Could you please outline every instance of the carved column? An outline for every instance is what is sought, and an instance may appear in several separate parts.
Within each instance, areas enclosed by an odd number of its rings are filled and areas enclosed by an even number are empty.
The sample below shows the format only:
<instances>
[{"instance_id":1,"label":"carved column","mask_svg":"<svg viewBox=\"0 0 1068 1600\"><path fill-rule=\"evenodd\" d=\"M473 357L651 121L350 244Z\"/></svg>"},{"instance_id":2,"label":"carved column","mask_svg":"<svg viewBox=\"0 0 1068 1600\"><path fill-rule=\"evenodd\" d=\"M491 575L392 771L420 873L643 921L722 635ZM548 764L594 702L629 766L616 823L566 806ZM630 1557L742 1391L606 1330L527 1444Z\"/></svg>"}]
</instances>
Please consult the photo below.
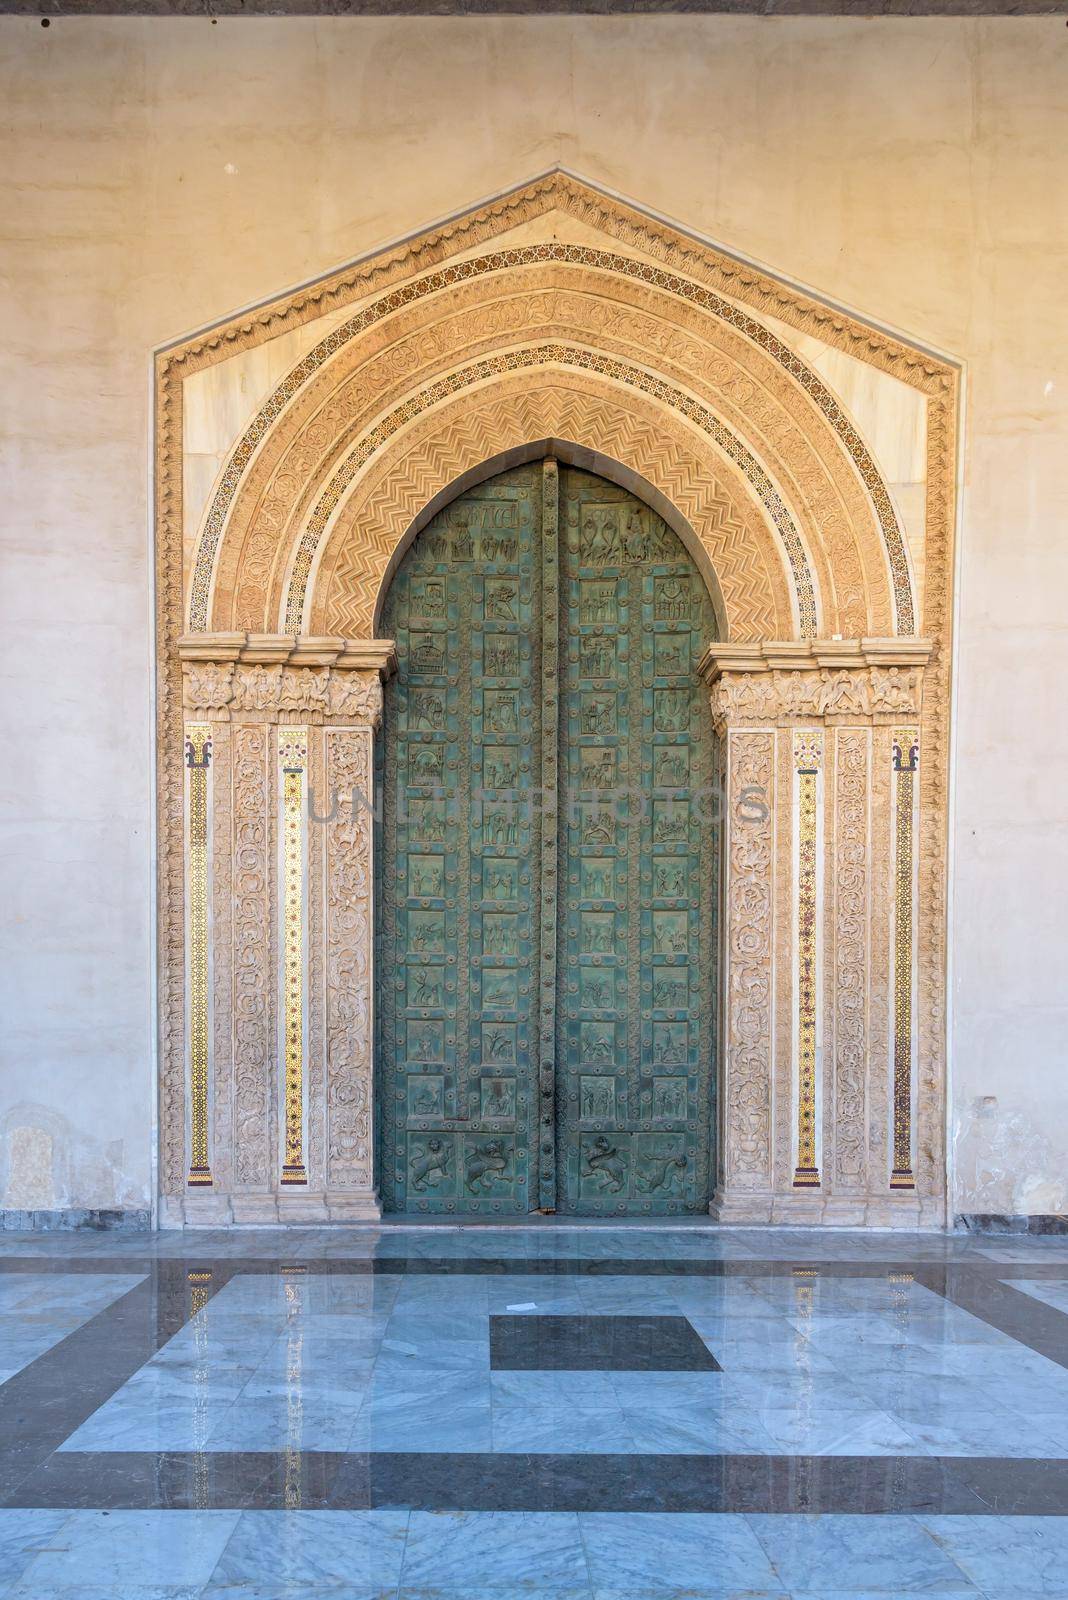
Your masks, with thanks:
<instances>
[{"instance_id":1,"label":"carved column","mask_svg":"<svg viewBox=\"0 0 1068 1600\"><path fill-rule=\"evenodd\" d=\"M712 646L701 665L725 748L724 1021L720 1081L720 1178L711 1213L722 1221L900 1225L937 1219L942 1196L917 1188L915 1153L925 1136L916 1093L915 1006L917 930L912 884L916 870L912 846L923 672L932 651L927 640L867 639Z\"/></svg>"},{"instance_id":2,"label":"carved column","mask_svg":"<svg viewBox=\"0 0 1068 1600\"><path fill-rule=\"evenodd\" d=\"M373 1130L373 741L382 713L382 679L394 666L392 642L238 634L190 636L179 641L186 708L188 996L193 1010L186 1078L187 1154L184 1188L164 1198L164 1221L305 1222L378 1217Z\"/></svg>"}]
</instances>

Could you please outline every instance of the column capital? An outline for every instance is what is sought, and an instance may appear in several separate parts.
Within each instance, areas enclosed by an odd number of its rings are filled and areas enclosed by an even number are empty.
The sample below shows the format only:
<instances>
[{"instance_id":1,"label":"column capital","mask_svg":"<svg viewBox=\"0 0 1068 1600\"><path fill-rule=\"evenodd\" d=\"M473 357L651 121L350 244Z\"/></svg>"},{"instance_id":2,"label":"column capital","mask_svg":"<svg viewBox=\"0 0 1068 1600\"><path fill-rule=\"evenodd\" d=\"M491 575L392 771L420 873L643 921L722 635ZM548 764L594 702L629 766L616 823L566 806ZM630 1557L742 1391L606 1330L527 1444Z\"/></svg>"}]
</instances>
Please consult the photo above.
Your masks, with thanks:
<instances>
[{"instance_id":1,"label":"column capital","mask_svg":"<svg viewBox=\"0 0 1068 1600\"><path fill-rule=\"evenodd\" d=\"M340 720L379 726L382 713L382 682L396 667L396 651L392 640L352 640L331 637L229 633L185 635L176 644L182 666L184 703L187 709L215 720L229 720L233 713L249 714L268 721L299 716L312 723Z\"/></svg>"},{"instance_id":2,"label":"column capital","mask_svg":"<svg viewBox=\"0 0 1068 1600\"><path fill-rule=\"evenodd\" d=\"M932 641L912 638L871 638L854 640L762 641L710 645L698 668L709 689L711 705L717 728L782 726L801 721L856 724L877 724L920 715L923 671L932 654Z\"/></svg>"}]
</instances>

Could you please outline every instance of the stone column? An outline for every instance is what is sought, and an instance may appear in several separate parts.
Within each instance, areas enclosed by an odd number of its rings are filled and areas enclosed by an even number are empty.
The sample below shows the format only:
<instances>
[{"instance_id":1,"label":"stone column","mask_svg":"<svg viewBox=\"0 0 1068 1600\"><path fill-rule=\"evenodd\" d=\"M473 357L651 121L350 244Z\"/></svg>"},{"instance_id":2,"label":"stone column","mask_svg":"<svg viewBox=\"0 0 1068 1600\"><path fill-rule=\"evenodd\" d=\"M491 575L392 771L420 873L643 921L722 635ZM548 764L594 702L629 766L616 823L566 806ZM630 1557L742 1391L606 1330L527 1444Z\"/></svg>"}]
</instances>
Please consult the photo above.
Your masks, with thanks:
<instances>
[{"instance_id":1,"label":"stone column","mask_svg":"<svg viewBox=\"0 0 1068 1600\"><path fill-rule=\"evenodd\" d=\"M234 634L188 636L180 641L186 714L188 846L186 919L190 930L186 1012L194 1007L186 1073L188 1172L184 1192L164 1197L164 1222L309 1222L379 1217L374 1167L373 1052L373 740L382 715L382 681L395 662L392 642Z\"/></svg>"},{"instance_id":2,"label":"stone column","mask_svg":"<svg viewBox=\"0 0 1068 1600\"><path fill-rule=\"evenodd\" d=\"M918 929L914 895L913 810L918 803L923 671L932 651L929 642L908 638L713 645L701 663L725 757L724 957L719 1115L719 1181L711 1212L719 1221L908 1225L941 1221L944 1196L917 1189L915 1151L930 1136L917 1095L915 1005Z\"/></svg>"}]
</instances>

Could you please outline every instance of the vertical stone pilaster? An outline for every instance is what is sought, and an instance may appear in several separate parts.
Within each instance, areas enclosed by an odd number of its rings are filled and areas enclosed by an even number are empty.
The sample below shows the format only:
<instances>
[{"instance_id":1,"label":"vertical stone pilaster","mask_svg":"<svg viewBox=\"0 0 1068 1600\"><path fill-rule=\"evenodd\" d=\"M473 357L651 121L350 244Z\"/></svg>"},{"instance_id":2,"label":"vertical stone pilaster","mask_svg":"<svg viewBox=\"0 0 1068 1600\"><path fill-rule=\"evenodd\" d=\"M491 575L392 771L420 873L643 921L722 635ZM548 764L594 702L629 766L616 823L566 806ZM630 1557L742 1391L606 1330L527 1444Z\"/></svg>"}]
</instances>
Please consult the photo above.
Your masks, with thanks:
<instances>
[{"instance_id":1,"label":"vertical stone pilaster","mask_svg":"<svg viewBox=\"0 0 1068 1600\"><path fill-rule=\"evenodd\" d=\"M924 641L903 639L713 646L702 663L717 724L726 739L729 767L725 903L727 1009L721 1095L721 1182L711 1211L723 1220L905 1224L940 1213L941 1195L918 1191L915 1000L917 931L913 837L922 673L930 649ZM780 752L780 782L767 786L774 819L766 825L770 871L755 875L753 849L745 849L738 808L744 784L767 783L776 741ZM738 1076L738 1063L754 1065L753 1039L765 1040L777 1063L771 1095L753 1092L756 1075Z\"/></svg>"},{"instance_id":2,"label":"vertical stone pilaster","mask_svg":"<svg viewBox=\"0 0 1068 1600\"><path fill-rule=\"evenodd\" d=\"M351 725L327 727L324 731L329 820L325 824L325 900L327 1205L330 1216L376 1218L380 1213L374 1166L373 804L373 740L381 719L382 695L379 677L361 674L347 679L345 702L350 709Z\"/></svg>"},{"instance_id":3,"label":"vertical stone pilaster","mask_svg":"<svg viewBox=\"0 0 1068 1600\"><path fill-rule=\"evenodd\" d=\"M822 800L823 731L798 729L793 731L794 811L796 893L793 962L796 972L796 997L794 1052L796 1067L797 1146L793 1178L793 1188L820 1189L817 1115L819 1103L818 1061L822 988L820 977L820 844Z\"/></svg>"},{"instance_id":4,"label":"vertical stone pilaster","mask_svg":"<svg viewBox=\"0 0 1068 1600\"><path fill-rule=\"evenodd\" d=\"M281 894L278 921L280 933L280 1050L283 1066L283 1146L280 1182L284 1185L307 1185L307 1173L304 1160L307 961L306 918L307 883L306 842L308 741L307 728L282 726L278 730L279 876Z\"/></svg>"},{"instance_id":5,"label":"vertical stone pilaster","mask_svg":"<svg viewBox=\"0 0 1068 1600\"><path fill-rule=\"evenodd\" d=\"M186 812L186 866L187 1002L186 1033L188 1056L189 1155L186 1181L189 1188L210 1188L213 1182L209 1159L209 1120L211 1025L209 919L209 898L211 890L210 775L212 745L210 724L199 722L185 725Z\"/></svg>"},{"instance_id":6,"label":"vertical stone pilaster","mask_svg":"<svg viewBox=\"0 0 1068 1600\"><path fill-rule=\"evenodd\" d=\"M914 1051L913 1006L915 956L914 952L915 820L915 776L919 763L919 733L914 726L894 730L892 748L894 783L894 918L893 1031L893 1164L889 1186L901 1190L914 1190L913 1157L913 1055Z\"/></svg>"},{"instance_id":7,"label":"vertical stone pilaster","mask_svg":"<svg viewBox=\"0 0 1068 1600\"><path fill-rule=\"evenodd\" d=\"M232 1021L233 1005L232 921L233 917L232 770L231 725L226 722L212 722L212 815L211 978L213 1026L212 1096L213 1176L218 1193L229 1194L233 1179L233 1150L230 1135L230 1111L233 1089Z\"/></svg>"},{"instance_id":8,"label":"vertical stone pilaster","mask_svg":"<svg viewBox=\"0 0 1068 1600\"><path fill-rule=\"evenodd\" d=\"M773 834L775 772L775 736L773 731L727 731L724 930L725 994L724 1058L721 1079L721 1180L711 1212L720 1220L770 1218L772 1188Z\"/></svg>"},{"instance_id":9,"label":"vertical stone pilaster","mask_svg":"<svg viewBox=\"0 0 1068 1600\"><path fill-rule=\"evenodd\" d=\"M231 638L195 640L196 658L185 665L185 705L196 714L190 814L194 848L185 904L186 924L205 933L191 950L186 1002L208 1018L190 1037L208 1043L191 1064L190 1105L199 1108L202 1081L207 1108L189 1137L198 1170L208 1170L207 1150L218 1149L211 1188L204 1183L181 1204L187 1221L292 1222L379 1216L374 1177L373 1025L373 738L382 716L381 674L392 665L390 642L305 641L261 636L245 649ZM215 745L221 758L213 785L205 766L203 798L199 764ZM201 1060L217 1064L213 1112Z\"/></svg>"},{"instance_id":10,"label":"vertical stone pilaster","mask_svg":"<svg viewBox=\"0 0 1068 1600\"><path fill-rule=\"evenodd\" d=\"M232 1140L235 1196L243 1192L259 1197L270 1189L271 1097L275 1005L270 940L274 876L269 809L272 730L266 724L240 722L232 727L232 787L233 895L232 938L234 982ZM260 1220L255 1201L244 1212L245 1220Z\"/></svg>"},{"instance_id":11,"label":"vertical stone pilaster","mask_svg":"<svg viewBox=\"0 0 1068 1600\"><path fill-rule=\"evenodd\" d=\"M830 940L833 945L830 1011L833 1022L833 1142L835 1154L833 1189L840 1195L864 1195L867 1183L868 1114L867 1071L869 1036L868 973L868 939L870 868L869 852L870 760L871 732L866 728L839 728L834 731L835 753L833 855L831 870Z\"/></svg>"}]
</instances>

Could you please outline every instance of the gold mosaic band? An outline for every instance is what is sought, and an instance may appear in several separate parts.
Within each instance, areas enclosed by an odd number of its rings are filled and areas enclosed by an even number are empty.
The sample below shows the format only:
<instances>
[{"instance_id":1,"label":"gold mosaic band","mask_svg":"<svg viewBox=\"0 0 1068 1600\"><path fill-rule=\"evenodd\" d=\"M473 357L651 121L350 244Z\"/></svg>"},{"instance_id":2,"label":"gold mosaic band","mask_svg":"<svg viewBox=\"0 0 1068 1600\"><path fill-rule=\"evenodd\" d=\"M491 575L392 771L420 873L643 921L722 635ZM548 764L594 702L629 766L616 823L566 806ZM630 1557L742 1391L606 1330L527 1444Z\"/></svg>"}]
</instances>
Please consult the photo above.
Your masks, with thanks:
<instances>
[{"instance_id":1,"label":"gold mosaic band","mask_svg":"<svg viewBox=\"0 0 1068 1600\"><path fill-rule=\"evenodd\" d=\"M190 724L185 729L185 756L188 773L187 827L188 981L189 1008L188 1017L189 1046L190 1156L187 1184L194 1187L212 1186L213 1179L209 1164L208 1127L209 1033L208 861L209 831L208 776L211 758L211 730L208 724Z\"/></svg>"},{"instance_id":2,"label":"gold mosaic band","mask_svg":"<svg viewBox=\"0 0 1068 1600\"><path fill-rule=\"evenodd\" d=\"M819 802L818 785L823 753L823 735L816 731L795 731L793 738L793 760L798 783L797 948L798 1155L793 1184L795 1188L820 1188L821 1181L816 1156L817 942L817 837Z\"/></svg>"},{"instance_id":3,"label":"gold mosaic band","mask_svg":"<svg viewBox=\"0 0 1068 1600\"><path fill-rule=\"evenodd\" d=\"M892 759L895 780L894 954L893 1121L893 1166L889 1186L894 1189L915 1189L912 1165L912 999L913 977L913 832L914 788L919 756L917 728L894 730Z\"/></svg>"},{"instance_id":4,"label":"gold mosaic band","mask_svg":"<svg viewBox=\"0 0 1068 1600\"><path fill-rule=\"evenodd\" d=\"M284 1160L280 1180L283 1185L307 1184L303 1145L304 1111L303 1054L304 1032L304 796L308 753L306 729L280 727L278 735L281 794L282 946L282 1005L284 1061Z\"/></svg>"}]
</instances>

